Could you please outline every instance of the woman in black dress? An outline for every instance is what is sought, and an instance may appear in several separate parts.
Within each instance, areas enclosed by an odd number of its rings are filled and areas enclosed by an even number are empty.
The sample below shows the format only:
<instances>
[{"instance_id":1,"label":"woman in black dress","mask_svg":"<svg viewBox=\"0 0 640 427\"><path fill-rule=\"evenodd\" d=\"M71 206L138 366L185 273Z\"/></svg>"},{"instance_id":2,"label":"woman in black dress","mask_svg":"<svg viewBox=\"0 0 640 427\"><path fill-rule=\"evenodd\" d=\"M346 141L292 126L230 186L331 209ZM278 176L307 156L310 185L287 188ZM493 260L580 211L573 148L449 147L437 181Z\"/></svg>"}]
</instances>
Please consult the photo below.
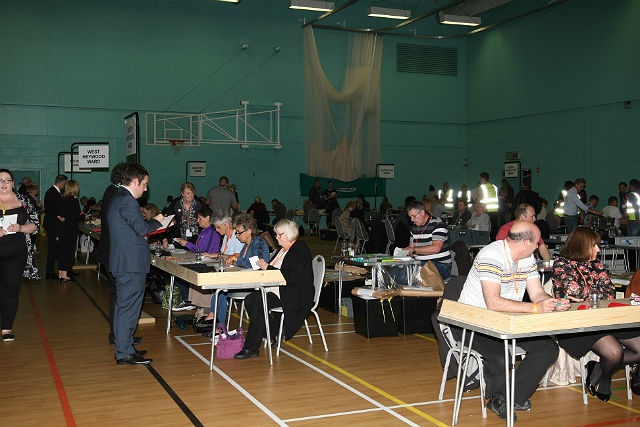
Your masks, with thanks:
<instances>
[{"instance_id":1,"label":"woman in black dress","mask_svg":"<svg viewBox=\"0 0 640 427\"><path fill-rule=\"evenodd\" d=\"M13 192L13 177L10 171L6 169L0 169L0 207L1 211L0 224L0 315L2 342L14 341L15 337L12 328L17 313L20 282L27 265L28 257L28 249L26 236L36 232L39 226L37 217L31 215L35 208L25 195L18 195Z\"/></svg>"},{"instance_id":2,"label":"woman in black dress","mask_svg":"<svg viewBox=\"0 0 640 427\"><path fill-rule=\"evenodd\" d=\"M77 241L79 233L79 222L81 215L81 211L78 198L79 190L79 186L77 180L68 180L65 185L63 194L60 203L60 214L57 218L61 221L59 233L60 242L59 265L59 282L64 283L74 280L68 275L73 268L77 246Z\"/></svg>"},{"instance_id":3,"label":"woman in black dress","mask_svg":"<svg viewBox=\"0 0 640 427\"><path fill-rule=\"evenodd\" d=\"M601 237L598 233L587 227L578 227L570 235L560 251L560 257L554 261L552 278L554 297L559 298L567 298L574 302L585 302L593 292L598 292L602 300L615 298L615 289L602 262L597 259ZM591 361L586 365L587 374L584 380L587 389L591 394L604 401L609 400L612 374L627 365L640 361L640 332L634 329L618 331L594 332L557 336L558 342L572 357L577 359L592 351L600 357L600 362Z\"/></svg>"}]
</instances>

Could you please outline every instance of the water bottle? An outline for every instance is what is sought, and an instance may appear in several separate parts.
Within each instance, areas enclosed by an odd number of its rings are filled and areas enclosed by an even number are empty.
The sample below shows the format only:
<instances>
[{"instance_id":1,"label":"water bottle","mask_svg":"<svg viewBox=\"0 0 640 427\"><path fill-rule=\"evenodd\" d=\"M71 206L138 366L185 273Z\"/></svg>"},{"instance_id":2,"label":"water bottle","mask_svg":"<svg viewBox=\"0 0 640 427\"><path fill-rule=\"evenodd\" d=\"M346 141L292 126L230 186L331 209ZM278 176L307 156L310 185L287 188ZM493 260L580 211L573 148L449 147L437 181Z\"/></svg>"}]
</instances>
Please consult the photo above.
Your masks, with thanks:
<instances>
[{"instance_id":1,"label":"water bottle","mask_svg":"<svg viewBox=\"0 0 640 427\"><path fill-rule=\"evenodd\" d=\"M346 241L343 241L342 243L341 252L341 256L345 257L346 256L348 255L348 246Z\"/></svg>"},{"instance_id":2,"label":"water bottle","mask_svg":"<svg viewBox=\"0 0 640 427\"><path fill-rule=\"evenodd\" d=\"M196 261L199 263L201 263L203 259L200 249L201 248L197 248L196 257Z\"/></svg>"}]
</instances>

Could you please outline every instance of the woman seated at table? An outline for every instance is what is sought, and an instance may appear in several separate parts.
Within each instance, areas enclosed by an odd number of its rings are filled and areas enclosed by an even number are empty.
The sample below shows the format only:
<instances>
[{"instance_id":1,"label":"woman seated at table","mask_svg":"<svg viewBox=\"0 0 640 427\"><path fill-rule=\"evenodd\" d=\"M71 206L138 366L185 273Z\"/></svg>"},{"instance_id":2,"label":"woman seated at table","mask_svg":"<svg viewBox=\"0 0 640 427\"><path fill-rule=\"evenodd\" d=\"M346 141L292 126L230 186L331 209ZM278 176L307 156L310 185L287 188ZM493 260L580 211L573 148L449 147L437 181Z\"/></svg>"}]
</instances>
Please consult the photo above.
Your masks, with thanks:
<instances>
[{"instance_id":1,"label":"woman seated at table","mask_svg":"<svg viewBox=\"0 0 640 427\"><path fill-rule=\"evenodd\" d=\"M194 244L185 238L176 238L173 240L193 253L200 253L204 255L209 254L217 254L220 247L220 236L211 223L211 218L213 211L207 207L203 207L197 213L197 221L201 231ZM194 308L190 300L190 287L180 279L176 278L174 282L180 291L183 301L179 306L172 310L179 311Z\"/></svg>"},{"instance_id":2,"label":"woman seated at table","mask_svg":"<svg viewBox=\"0 0 640 427\"><path fill-rule=\"evenodd\" d=\"M221 211L217 211L213 213L212 222L215 229L222 237L222 242L219 251L201 253L205 256L213 258L222 257L226 266L230 266L239 258L243 243L238 240L229 212ZM191 287L188 293L192 303L198 307L213 306L213 295L199 292ZM226 319L227 302L228 292L220 292L218 298L218 304L217 323L225 323ZM201 316L197 313L196 320ZM209 319L206 323L213 323ZM208 317L212 319L212 314Z\"/></svg>"},{"instance_id":3,"label":"woman seated at table","mask_svg":"<svg viewBox=\"0 0 640 427\"><path fill-rule=\"evenodd\" d=\"M293 220L283 219L274 226L276 237L281 248L268 263L265 259L259 259L258 264L261 269L280 269L286 282L286 286L269 288L266 296L268 309L281 306L285 314L284 323L284 339L291 339L303 323L313 304L314 291L312 261L311 254L306 244L298 238L298 226ZM266 331L261 292L256 290L246 297L245 304L250 318L250 322L245 341L244 348L233 357L237 359L246 359L258 356L262 338L266 336ZM273 339L277 334L279 325L279 318L270 317L270 331Z\"/></svg>"},{"instance_id":4,"label":"woman seated at table","mask_svg":"<svg viewBox=\"0 0 640 427\"><path fill-rule=\"evenodd\" d=\"M250 260L253 256L263 259L269 259L269 248L265 240L258 235L257 223L251 214L241 214L234 220L235 228L235 236L243 245L235 262L238 267L251 269L252 267ZM212 299L211 311L204 320L212 323L214 308ZM224 317L227 310L221 311L219 302L218 320L222 319L222 323L224 323Z\"/></svg>"},{"instance_id":5,"label":"woman seated at table","mask_svg":"<svg viewBox=\"0 0 640 427\"><path fill-rule=\"evenodd\" d=\"M554 261L552 281L554 297L559 298L567 298L573 302L586 302L592 292L598 292L601 299L615 299L615 289L602 262L597 259L601 237L598 233L587 227L578 227L568 237L560 252L560 257ZM601 358L599 362L591 361L586 364L587 374L584 380L589 393L604 401L608 401L611 394L611 378L614 373L628 364L640 361L640 333L636 330L623 330L569 334L557 336L558 342L572 357L579 359L591 350Z\"/></svg>"}]
</instances>

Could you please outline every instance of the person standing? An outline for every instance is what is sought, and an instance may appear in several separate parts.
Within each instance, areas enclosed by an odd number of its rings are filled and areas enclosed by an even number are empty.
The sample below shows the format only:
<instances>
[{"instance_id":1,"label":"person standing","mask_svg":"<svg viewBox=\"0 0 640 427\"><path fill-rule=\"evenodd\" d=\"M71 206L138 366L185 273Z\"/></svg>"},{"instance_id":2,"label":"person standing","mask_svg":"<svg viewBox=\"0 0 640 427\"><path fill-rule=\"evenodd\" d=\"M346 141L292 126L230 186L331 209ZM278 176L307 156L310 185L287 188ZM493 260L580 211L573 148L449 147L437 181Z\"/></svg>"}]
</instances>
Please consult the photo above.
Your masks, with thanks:
<instances>
[{"instance_id":1,"label":"person standing","mask_svg":"<svg viewBox=\"0 0 640 427\"><path fill-rule=\"evenodd\" d=\"M554 311L567 311L570 307L570 302L566 299L552 298L543 290L537 268L536 261L532 254L537 248L541 235L537 226L529 221L517 220L513 224L506 240L492 242L479 252L467 277L458 301L465 304L496 311L512 313L548 313ZM514 409L519 410L529 410L531 406L530 398L549 367L558 358L558 345L550 337L536 337L518 340L518 345L527 352L526 357L518 366L515 375ZM484 377L486 381L486 395L490 397L487 407L503 419L507 418L505 367L504 345L502 340L476 333L472 348L480 353L484 360ZM452 330L457 339L461 339L461 329ZM525 291L533 302L522 302Z\"/></svg>"},{"instance_id":2,"label":"person standing","mask_svg":"<svg viewBox=\"0 0 640 427\"><path fill-rule=\"evenodd\" d=\"M60 215L59 207L61 199L61 193L67 180L67 175L57 175L55 179L54 185L47 190L44 197L44 206L45 210L44 223L44 228L47 234L48 246L46 266L46 278L51 279L58 280L59 276L56 273L55 265L59 251L58 245L59 241L60 222L58 218Z\"/></svg>"},{"instance_id":3,"label":"person standing","mask_svg":"<svg viewBox=\"0 0 640 427\"><path fill-rule=\"evenodd\" d=\"M236 201L235 193L229 190L229 179L225 176L221 176L219 179L219 185L216 187L212 187L207 194L206 204L213 210L215 216L218 210L231 214L240 208L237 199Z\"/></svg>"},{"instance_id":4,"label":"person standing","mask_svg":"<svg viewBox=\"0 0 640 427\"><path fill-rule=\"evenodd\" d=\"M319 179L315 179L313 187L309 191L309 199L315 208L316 209L322 209L324 206L323 198L322 197L321 182Z\"/></svg>"},{"instance_id":5,"label":"person standing","mask_svg":"<svg viewBox=\"0 0 640 427\"><path fill-rule=\"evenodd\" d=\"M78 223L81 216L80 206L77 197L79 193L79 186L77 180L68 180L65 184L64 191L60 203L58 220L60 221L59 244L59 265L58 274L60 283L65 283L73 280L68 273L71 272L74 262L79 232Z\"/></svg>"},{"instance_id":6,"label":"person standing","mask_svg":"<svg viewBox=\"0 0 640 427\"><path fill-rule=\"evenodd\" d=\"M136 329L142 306L145 288L146 276L150 269L150 252L145 235L159 228L163 217L161 213L148 222L144 219L137 201L147 189L149 174L141 164L128 164L123 168L121 186L116 190L111 200L107 214L110 241L109 256L109 269L116 281L116 301L113 320L116 349L115 353L116 363L120 365L129 364L148 364L153 360L144 358L142 351L138 352L134 347L133 333Z\"/></svg>"},{"instance_id":7,"label":"person standing","mask_svg":"<svg viewBox=\"0 0 640 427\"><path fill-rule=\"evenodd\" d=\"M13 191L13 177L9 169L0 169L0 207L2 215L0 219L0 317L2 340L6 342L15 341L15 336L12 329L17 312L19 292L21 278L27 270L28 262L28 248L26 236L36 232L39 226L37 215L33 215L35 209L24 195L20 194L16 195Z\"/></svg>"},{"instance_id":8,"label":"person standing","mask_svg":"<svg viewBox=\"0 0 640 427\"><path fill-rule=\"evenodd\" d=\"M628 220L627 225L627 230L626 235L631 236L636 236L640 231L640 182L636 179L631 179L629 183L629 190L626 205L626 215Z\"/></svg>"},{"instance_id":9,"label":"person standing","mask_svg":"<svg viewBox=\"0 0 640 427\"><path fill-rule=\"evenodd\" d=\"M480 175L480 180L479 189L480 193L478 197L478 201L485 206L486 212L489 216L491 225L490 234L490 240L494 240L499 227L499 208L498 187L489 182L489 174L483 171Z\"/></svg>"},{"instance_id":10,"label":"person standing","mask_svg":"<svg viewBox=\"0 0 640 427\"><path fill-rule=\"evenodd\" d=\"M600 215L600 212L594 209L590 206L582 202L578 194L584 190L586 186L586 181L582 178L577 178L574 182L573 186L568 190L564 202L564 216L566 228L566 232L569 234L579 225L579 215L578 208L587 213L594 213Z\"/></svg>"}]
</instances>

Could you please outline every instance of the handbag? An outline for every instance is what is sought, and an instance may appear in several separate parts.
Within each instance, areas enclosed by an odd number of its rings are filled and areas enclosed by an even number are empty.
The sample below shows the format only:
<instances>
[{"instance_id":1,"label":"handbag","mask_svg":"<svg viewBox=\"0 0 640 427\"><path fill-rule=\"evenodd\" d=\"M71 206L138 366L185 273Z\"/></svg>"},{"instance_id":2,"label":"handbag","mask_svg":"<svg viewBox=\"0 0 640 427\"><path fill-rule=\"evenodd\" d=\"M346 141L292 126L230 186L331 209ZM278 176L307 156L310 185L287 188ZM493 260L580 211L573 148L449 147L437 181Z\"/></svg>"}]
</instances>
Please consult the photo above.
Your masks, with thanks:
<instances>
[{"instance_id":1,"label":"handbag","mask_svg":"<svg viewBox=\"0 0 640 427\"><path fill-rule=\"evenodd\" d=\"M175 308L183 302L181 294L177 286L173 285L173 295L171 307ZM162 309L168 309L169 305L170 288L171 284L167 284L164 291L162 295Z\"/></svg>"},{"instance_id":2,"label":"handbag","mask_svg":"<svg viewBox=\"0 0 640 427\"><path fill-rule=\"evenodd\" d=\"M414 282L423 287L429 287L436 291L443 291L445 287L444 281L436 266L432 261L429 261L421 267L419 271L415 277Z\"/></svg>"},{"instance_id":3,"label":"handbag","mask_svg":"<svg viewBox=\"0 0 640 427\"><path fill-rule=\"evenodd\" d=\"M233 333L228 332L225 325L221 323L218 324L219 334L218 342L217 344L216 357L222 359L229 359L233 358L235 354L239 353L243 349L245 341L242 328L240 327Z\"/></svg>"}]
</instances>

